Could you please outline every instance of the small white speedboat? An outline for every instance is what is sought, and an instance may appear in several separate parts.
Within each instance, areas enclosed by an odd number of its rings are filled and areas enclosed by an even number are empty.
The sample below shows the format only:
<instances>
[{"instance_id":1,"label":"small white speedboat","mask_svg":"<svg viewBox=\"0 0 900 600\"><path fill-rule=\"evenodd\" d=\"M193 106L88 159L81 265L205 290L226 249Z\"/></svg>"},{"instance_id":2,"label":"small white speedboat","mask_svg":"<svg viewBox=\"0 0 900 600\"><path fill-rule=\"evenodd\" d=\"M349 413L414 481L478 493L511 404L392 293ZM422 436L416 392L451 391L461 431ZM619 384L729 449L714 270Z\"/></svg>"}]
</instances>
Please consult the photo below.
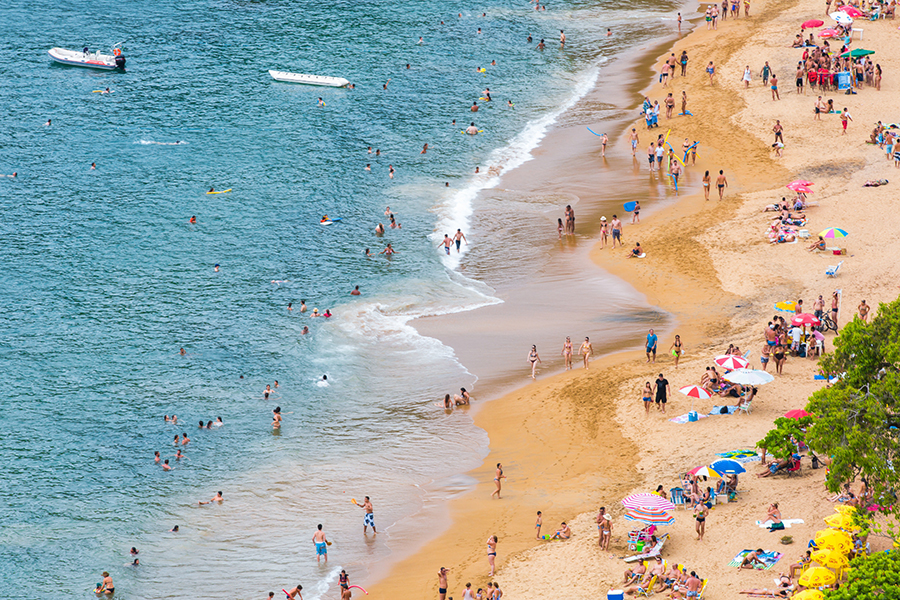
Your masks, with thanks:
<instances>
[{"instance_id":1,"label":"small white speedboat","mask_svg":"<svg viewBox=\"0 0 900 600\"><path fill-rule=\"evenodd\" d=\"M271 77L277 81L310 85L333 87L344 87L350 84L349 80L344 78L293 73L273 70L268 70Z\"/></svg>"},{"instance_id":2,"label":"small white speedboat","mask_svg":"<svg viewBox=\"0 0 900 600\"><path fill-rule=\"evenodd\" d=\"M52 48L47 52L53 60L59 63L74 66L107 70L113 70L117 69L124 70L125 62L125 57L121 55L121 51L118 47L113 49L114 55L108 55L97 52L93 52L75 51L62 48Z\"/></svg>"}]
</instances>

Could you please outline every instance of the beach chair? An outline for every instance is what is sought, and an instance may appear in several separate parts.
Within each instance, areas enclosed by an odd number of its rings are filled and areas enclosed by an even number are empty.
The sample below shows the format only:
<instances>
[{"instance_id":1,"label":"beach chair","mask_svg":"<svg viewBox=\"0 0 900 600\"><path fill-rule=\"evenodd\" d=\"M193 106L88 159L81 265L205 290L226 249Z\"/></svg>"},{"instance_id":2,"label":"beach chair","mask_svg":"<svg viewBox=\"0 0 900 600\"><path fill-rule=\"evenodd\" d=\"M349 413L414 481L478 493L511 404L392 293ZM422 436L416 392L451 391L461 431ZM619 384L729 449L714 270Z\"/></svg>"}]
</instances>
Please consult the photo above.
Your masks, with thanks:
<instances>
[{"instance_id":1,"label":"beach chair","mask_svg":"<svg viewBox=\"0 0 900 600\"><path fill-rule=\"evenodd\" d=\"M751 401L738 405L738 409L742 412L746 414L750 414L751 410L752 400Z\"/></svg>"},{"instance_id":2,"label":"beach chair","mask_svg":"<svg viewBox=\"0 0 900 600\"><path fill-rule=\"evenodd\" d=\"M682 488L676 488L670 488L670 495L671 501L676 507L680 506L683 508L687 508L686 501L683 492Z\"/></svg>"},{"instance_id":3,"label":"beach chair","mask_svg":"<svg viewBox=\"0 0 900 600\"><path fill-rule=\"evenodd\" d=\"M709 582L709 578L702 580L701 586L699 590L698 591L697 600L702 600L706 588Z\"/></svg>"},{"instance_id":4,"label":"beach chair","mask_svg":"<svg viewBox=\"0 0 900 600\"><path fill-rule=\"evenodd\" d=\"M844 261L842 259L838 264L833 266L829 266L825 273L826 276L835 277Z\"/></svg>"},{"instance_id":5,"label":"beach chair","mask_svg":"<svg viewBox=\"0 0 900 600\"><path fill-rule=\"evenodd\" d=\"M789 477L796 473L800 472L801 468L801 458L794 458L793 463L788 467L777 471L772 475L785 474Z\"/></svg>"},{"instance_id":6,"label":"beach chair","mask_svg":"<svg viewBox=\"0 0 900 600\"><path fill-rule=\"evenodd\" d=\"M669 535L668 532L658 539L657 544L647 552L641 554L633 555L623 559L627 563L640 561L652 558L654 558L659 555Z\"/></svg>"},{"instance_id":7,"label":"beach chair","mask_svg":"<svg viewBox=\"0 0 900 600\"><path fill-rule=\"evenodd\" d=\"M642 588L638 585L637 597L648 597L652 595L658 579L658 578L655 574L647 584L646 588Z\"/></svg>"}]
</instances>

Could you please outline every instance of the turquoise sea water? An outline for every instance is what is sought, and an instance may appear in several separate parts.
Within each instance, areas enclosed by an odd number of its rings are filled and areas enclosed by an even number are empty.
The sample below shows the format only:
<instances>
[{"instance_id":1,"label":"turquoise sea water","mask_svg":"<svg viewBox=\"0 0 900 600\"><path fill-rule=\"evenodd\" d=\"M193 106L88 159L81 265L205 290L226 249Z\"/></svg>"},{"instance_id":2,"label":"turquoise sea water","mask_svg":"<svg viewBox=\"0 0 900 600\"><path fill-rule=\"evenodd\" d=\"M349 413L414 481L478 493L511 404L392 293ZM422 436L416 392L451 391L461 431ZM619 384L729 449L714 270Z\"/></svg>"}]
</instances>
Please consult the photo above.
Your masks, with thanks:
<instances>
[{"instance_id":1,"label":"turquoise sea water","mask_svg":"<svg viewBox=\"0 0 900 600\"><path fill-rule=\"evenodd\" d=\"M553 2L545 13L513 0L451 4L410 0L318 3L278 1L152 2L13 2L0 7L0 173L19 172L16 179L0 178L0 368L7 393L0 403L0 447L5 465L0 482L0 598L88 597L102 570L112 572L120 598L251 598L302 582L309 599L323 595L340 565L359 575L391 552L389 526L422 508L429 485L476 465L488 441L463 413L449 417L432 405L445 392L474 385L475 377L439 342L418 336L407 322L415 316L456 311L496 301L489 288L460 276L434 248L443 230L469 229L471 199L491 178L472 174L492 156L510 168L524 161L560 108L588 90L600 65L618 51L653 40L674 3ZM106 49L124 41L128 73L99 72L50 64L50 47ZM347 77L357 89L312 88L272 82L269 68ZM348 500L372 495L383 536L363 542L359 531L362 515ZM329 567L316 567L310 537L320 521L335 541ZM389 204L404 228L372 235ZM299 300L337 315L328 322L299 315ZM467 107L489 86L495 99L473 116ZM192 440L176 465L172 436L184 431ZM365 247L379 253L389 241L399 252L392 259L363 257ZM278 404L286 415L281 433L271 433L271 411ZM473 117L485 133L473 138L459 133ZM220 506L196 506L220 489L228 500ZM166 474L152 460L156 450L176 466ZM226 427L206 431L196 423L222 416ZM141 548L141 567L127 567L130 546ZM263 400L262 389L278 379L276 398ZM326 228L317 223L325 213L344 221ZM567 50L558 51L559 29L567 30ZM533 47L541 37L548 39L543 54ZM347 295L355 284L364 291L359 299ZM232 193L206 195L211 186ZM175 412L178 427L162 420ZM330 387L315 384L326 373Z\"/></svg>"}]
</instances>

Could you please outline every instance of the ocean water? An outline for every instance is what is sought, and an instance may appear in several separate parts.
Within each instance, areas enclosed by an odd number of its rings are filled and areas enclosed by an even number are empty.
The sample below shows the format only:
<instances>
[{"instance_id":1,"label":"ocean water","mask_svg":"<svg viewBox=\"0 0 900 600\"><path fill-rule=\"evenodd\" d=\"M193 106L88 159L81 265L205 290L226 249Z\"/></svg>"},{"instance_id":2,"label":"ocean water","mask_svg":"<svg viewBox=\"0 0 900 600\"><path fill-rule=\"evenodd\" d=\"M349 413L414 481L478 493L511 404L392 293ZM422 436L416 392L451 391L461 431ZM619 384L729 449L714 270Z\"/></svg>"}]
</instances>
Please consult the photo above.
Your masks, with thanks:
<instances>
[{"instance_id":1,"label":"ocean water","mask_svg":"<svg viewBox=\"0 0 900 600\"><path fill-rule=\"evenodd\" d=\"M456 312L498 302L488 286L459 274L459 256L444 257L435 247L445 231L470 230L477 191L497 185L496 171L474 174L475 166L496 165L501 172L523 164L548 127L593 84L599 69L617 54L654 40L675 11L675 3L558 1L540 13L522 0L446 3L409 0L323 3L272 1L12 1L0 5L0 173L19 176L0 179L0 371L6 392L0 414L0 598L88 598L102 571L113 574L119 598L251 598L302 582L307 599L325 596L342 566L362 585L369 566L391 555L391 527L438 499L440 486L484 457L488 439L462 410L448 416L433 403L462 385L477 392L477 369L457 362L452 348L417 334L408 322L416 316ZM128 73L99 72L50 64L50 47L105 49L124 41ZM357 85L354 91L274 83L266 69L344 76ZM374 500L379 538L361 536L362 512L349 502L366 494ZM311 538L319 522L334 541L329 566L316 566ZM403 227L378 238L372 231L389 205ZM312 320L298 311L301 298L336 317ZM177 462L172 437L184 431L192 439ZM490 86L494 99L473 115L468 108ZM284 428L273 433L270 413L277 404L284 413ZM197 506L220 489L227 501L219 506ZM196 423L219 417L225 427L199 431ZM152 461L155 450L175 466L167 473ZM472 137L459 134L472 119L485 133ZM141 567L129 567L131 546L140 548ZM261 391L277 379L281 386L268 401ZM398 251L391 259L377 255L389 241ZM318 224L324 213L343 220L331 227ZM567 31L567 48L559 51L559 29ZM207 196L209 187L233 192ZM163 422L176 413L178 426ZM356 284L364 295L348 296Z\"/></svg>"}]
</instances>

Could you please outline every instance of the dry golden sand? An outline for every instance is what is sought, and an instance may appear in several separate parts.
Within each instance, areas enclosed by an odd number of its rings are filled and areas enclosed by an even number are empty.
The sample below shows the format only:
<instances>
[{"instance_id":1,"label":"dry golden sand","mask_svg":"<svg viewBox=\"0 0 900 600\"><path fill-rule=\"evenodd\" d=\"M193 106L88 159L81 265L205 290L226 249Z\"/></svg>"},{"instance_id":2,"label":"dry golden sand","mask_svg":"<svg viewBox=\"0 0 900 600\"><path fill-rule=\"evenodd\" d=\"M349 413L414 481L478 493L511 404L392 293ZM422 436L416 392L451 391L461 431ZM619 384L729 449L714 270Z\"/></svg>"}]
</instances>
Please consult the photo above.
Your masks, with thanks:
<instances>
[{"instance_id":1,"label":"dry golden sand","mask_svg":"<svg viewBox=\"0 0 900 600\"><path fill-rule=\"evenodd\" d=\"M898 267L893 256L899 234L894 211L899 180L881 188L862 188L864 180L900 176L878 148L865 144L874 121L900 122L899 61L894 20L863 24L865 41L854 45L871 49L886 73L881 92L866 88L857 95L828 94L839 108L848 107L854 120L847 136L841 136L839 117L825 114L822 122L813 122L814 95L793 92L793 67L801 52L788 47L803 20L824 17L824 1L754 1L752 18L724 21L714 33L701 28L674 45L676 55L687 48L691 59L688 78L676 78L670 91L687 90L694 117L663 121L661 129L672 126L671 140L676 149L685 137L702 141L697 169L725 170L730 184L724 202L689 196L637 226L628 226L628 243L639 237L649 256L644 260L626 260L621 251L593 250L596 263L631 282L653 303L675 314L688 352L676 371L666 352L672 335L661 338L659 364L647 365L640 354L624 353L593 362L590 371L577 370L547 378L486 405L475 421L490 434L490 453L483 466L471 473L479 482L473 492L451 502L452 528L413 556L400 562L386 579L369 589L373 598L437 598L437 568L451 568L449 597L461 598L466 581L480 588L488 581L485 540L492 534L499 535L497 580L508 598L598 598L621 585L624 534L629 528L619 502L628 493L676 486L678 473L715 459L714 453L753 446L786 410L801 407L816 388L814 360L789 358L784 374L761 389L750 415L716 416L685 425L673 424L654 411L646 417L638 397L643 383L663 371L674 389L698 381L706 365L731 342L751 351L755 367L774 301L802 297L810 307L815 296L843 288L842 323L862 298L874 305L897 298ZM711 580L706 598L735 598L740 589L772 586L772 579L798 557L833 506L824 499L824 470L810 471L808 461L799 477L758 479L750 474L741 477L739 502L714 507L703 542L695 540L693 517L678 510L663 557L685 564ZM763 236L770 217L761 208L784 195L783 185L799 176L815 182L817 207L808 211L811 233L836 225L852 232L842 245L849 250L838 279L825 279L824 270L840 258L807 253L805 244L770 246ZM758 547L785 552L785 556L771 572L740 572L725 566L739 550ZM778 534L756 527L770 502L779 502L784 517L806 521L787 530L799 543L781 546ZM533 540L535 511L544 511L545 532L567 519L576 534L570 541L542 543ZM603 504L614 514L613 544L609 553L598 551L594 511ZM756 75L766 59L780 78L781 101L775 103ZM785 125L786 155L778 160L771 151L771 127L777 117ZM502 500L490 500L494 463L503 462L507 473ZM691 404L676 392L667 416L686 413ZM717 65L717 84L710 87L703 69L710 59ZM750 89L744 90L740 78L747 63L755 73ZM698 401L697 412L707 413L715 401ZM665 91L654 85L647 94L662 101ZM760 471L760 463L749 463L750 473Z\"/></svg>"}]
</instances>

